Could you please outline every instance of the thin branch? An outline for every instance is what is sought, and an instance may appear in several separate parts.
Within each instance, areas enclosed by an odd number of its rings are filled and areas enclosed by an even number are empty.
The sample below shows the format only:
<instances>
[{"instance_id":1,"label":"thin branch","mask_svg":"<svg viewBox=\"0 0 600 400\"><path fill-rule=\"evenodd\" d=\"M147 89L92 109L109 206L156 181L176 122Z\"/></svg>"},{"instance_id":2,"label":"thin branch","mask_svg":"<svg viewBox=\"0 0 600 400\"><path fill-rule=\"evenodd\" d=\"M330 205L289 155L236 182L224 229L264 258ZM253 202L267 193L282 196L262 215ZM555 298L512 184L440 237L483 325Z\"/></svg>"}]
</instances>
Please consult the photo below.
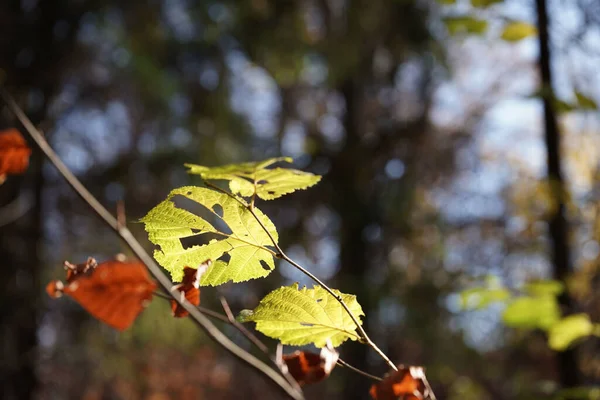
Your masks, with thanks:
<instances>
[{"instance_id":1,"label":"thin branch","mask_svg":"<svg viewBox=\"0 0 600 400\"><path fill-rule=\"evenodd\" d=\"M288 370L286 366L285 368L277 361L279 360L278 356L272 356L269 351L266 345L260 341L257 337L236 320L224 296L221 296L220 300L223 308L227 315L230 324L236 328L250 341L269 357L273 363L290 384L293 387L300 391L302 391L298 383Z\"/></svg>"},{"instance_id":2,"label":"thin branch","mask_svg":"<svg viewBox=\"0 0 600 400\"><path fill-rule=\"evenodd\" d=\"M231 310L227 301L224 296L221 296L220 299L221 304L227 316L229 323L236 328L250 341L258 348L264 353L269 354L269 350L266 345L262 342L254 335L249 331L241 324L236 320Z\"/></svg>"},{"instance_id":3,"label":"thin branch","mask_svg":"<svg viewBox=\"0 0 600 400\"><path fill-rule=\"evenodd\" d=\"M0 88L0 94L11 110L16 116L31 137L78 195L93 209L96 214L124 240L133 252L145 265L164 290L180 305L189 312L190 316L205 333L230 353L268 378L291 398L299 400L304 398L303 394L289 384L283 376L260 360L238 346L226 336L204 315L190 303L179 296L180 291L172 288L172 284L153 259L125 226L120 226L116 219L83 185L73 174L63 162L13 99L4 88Z\"/></svg>"},{"instance_id":4,"label":"thin branch","mask_svg":"<svg viewBox=\"0 0 600 400\"><path fill-rule=\"evenodd\" d=\"M226 323L230 323L229 319L225 316L219 313L207 308L200 306L195 306L200 312L206 315L219 320ZM166 294L161 291L157 290L153 292L153 295L169 301L173 300L172 296L168 294Z\"/></svg>"},{"instance_id":5,"label":"thin branch","mask_svg":"<svg viewBox=\"0 0 600 400\"><path fill-rule=\"evenodd\" d=\"M383 379L374 375L368 373L360 369L349 364L341 359L338 358L337 362L340 366L345 367L351 370L369 378L378 381L382 381Z\"/></svg>"}]
</instances>

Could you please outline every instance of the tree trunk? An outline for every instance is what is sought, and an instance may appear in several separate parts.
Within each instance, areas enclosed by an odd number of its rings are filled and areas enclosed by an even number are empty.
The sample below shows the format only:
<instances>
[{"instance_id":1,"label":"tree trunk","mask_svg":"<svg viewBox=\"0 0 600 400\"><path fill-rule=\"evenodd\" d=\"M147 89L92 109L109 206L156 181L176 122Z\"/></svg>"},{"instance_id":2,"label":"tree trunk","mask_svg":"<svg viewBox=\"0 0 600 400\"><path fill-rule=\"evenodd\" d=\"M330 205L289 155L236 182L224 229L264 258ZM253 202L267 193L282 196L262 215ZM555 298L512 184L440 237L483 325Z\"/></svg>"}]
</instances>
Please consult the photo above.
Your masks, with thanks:
<instances>
[{"instance_id":1,"label":"tree trunk","mask_svg":"<svg viewBox=\"0 0 600 400\"><path fill-rule=\"evenodd\" d=\"M558 126L556 112L553 106L554 94L552 81L551 58L547 5L545 0L536 0L539 37L539 66L541 78L543 98L545 139L547 151L547 173L555 205L554 212L550 218L549 223L550 240L552 252L553 278L564 283L572 271L570 255L568 226L565 215L564 195L565 191L561 168L560 147L560 134ZM572 348L556 354L560 381L563 387L576 387L580 382L578 365L575 350ZM573 311L573 301L566 291L558 298L565 314Z\"/></svg>"}]
</instances>

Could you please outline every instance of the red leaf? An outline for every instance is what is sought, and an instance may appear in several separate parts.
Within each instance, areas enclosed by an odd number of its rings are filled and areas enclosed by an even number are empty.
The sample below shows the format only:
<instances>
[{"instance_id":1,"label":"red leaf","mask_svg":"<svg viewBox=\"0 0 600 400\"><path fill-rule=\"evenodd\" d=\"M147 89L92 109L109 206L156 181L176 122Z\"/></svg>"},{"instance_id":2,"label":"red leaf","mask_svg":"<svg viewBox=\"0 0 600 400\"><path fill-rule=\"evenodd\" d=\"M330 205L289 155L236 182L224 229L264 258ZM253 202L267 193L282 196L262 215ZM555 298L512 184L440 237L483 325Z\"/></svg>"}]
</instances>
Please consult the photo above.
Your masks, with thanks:
<instances>
[{"instance_id":1,"label":"red leaf","mask_svg":"<svg viewBox=\"0 0 600 400\"><path fill-rule=\"evenodd\" d=\"M145 267L141 262L134 262L109 261L99 264L94 269L95 260L91 259L85 264L75 265L68 263L67 276L67 285L59 281L50 282L46 288L49 295L56 298L64 294L73 298L94 317L119 330L123 330L129 327L152 298L156 285L149 277Z\"/></svg>"},{"instance_id":2,"label":"red leaf","mask_svg":"<svg viewBox=\"0 0 600 400\"><path fill-rule=\"evenodd\" d=\"M416 366L411 366L407 367L400 365L398 371L394 371L384 377L384 380L372 386L369 392L374 400L422 400L431 399L431 390L427 381L423 368Z\"/></svg>"},{"instance_id":3,"label":"red leaf","mask_svg":"<svg viewBox=\"0 0 600 400\"><path fill-rule=\"evenodd\" d=\"M0 132L0 181L4 180L6 174L21 174L27 169L31 152L31 150L20 133L17 129L12 128Z\"/></svg>"},{"instance_id":4,"label":"red leaf","mask_svg":"<svg viewBox=\"0 0 600 400\"><path fill-rule=\"evenodd\" d=\"M332 347L326 347L322 349L320 354L310 352L300 351L299 350L287 355L283 355L282 358L289 372L300 385L315 383L320 381L328 377L335 366L339 355Z\"/></svg>"},{"instance_id":5,"label":"red leaf","mask_svg":"<svg viewBox=\"0 0 600 400\"><path fill-rule=\"evenodd\" d=\"M184 276L181 284L175 286L181 293L181 298L184 298L194 306L199 306L200 302L200 291L199 289L201 277L212 263L212 260L206 260L196 269L188 267L184 267ZM180 318L188 316L190 314L174 300L171 300L171 306L174 317Z\"/></svg>"}]
</instances>

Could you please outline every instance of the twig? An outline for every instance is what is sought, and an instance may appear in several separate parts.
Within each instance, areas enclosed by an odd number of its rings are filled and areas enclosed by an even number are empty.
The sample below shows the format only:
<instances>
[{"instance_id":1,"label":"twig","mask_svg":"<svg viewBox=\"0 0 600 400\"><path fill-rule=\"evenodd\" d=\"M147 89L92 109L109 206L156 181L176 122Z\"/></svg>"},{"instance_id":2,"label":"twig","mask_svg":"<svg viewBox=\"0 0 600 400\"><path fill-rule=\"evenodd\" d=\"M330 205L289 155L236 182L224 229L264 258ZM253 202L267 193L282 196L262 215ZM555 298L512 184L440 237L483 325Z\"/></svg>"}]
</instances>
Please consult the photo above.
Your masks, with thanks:
<instances>
[{"instance_id":1,"label":"twig","mask_svg":"<svg viewBox=\"0 0 600 400\"><path fill-rule=\"evenodd\" d=\"M172 289L172 284L153 259L125 226L120 226L115 217L104 207L98 201L73 174L63 162L13 99L4 88L0 88L0 94L11 110L22 124L25 129L50 161L79 196L93 209L96 214L124 240L133 252L145 265L164 290L180 305L189 312L190 316L205 333L230 353L268 378L291 398L299 400L304 398L303 394L289 384L284 377L260 360L238 346L226 336L204 315L186 300L181 298L177 289Z\"/></svg>"},{"instance_id":2,"label":"twig","mask_svg":"<svg viewBox=\"0 0 600 400\"><path fill-rule=\"evenodd\" d=\"M269 355L269 350L266 345L262 342L254 335L249 331L241 324L236 320L231 310L227 301L224 296L221 296L220 299L221 304L227 316L228 320L230 324L238 329L243 335L265 354Z\"/></svg>"},{"instance_id":3,"label":"twig","mask_svg":"<svg viewBox=\"0 0 600 400\"><path fill-rule=\"evenodd\" d=\"M221 296L220 300L223 308L231 325L238 329L243 335L269 357L274 364L289 383L298 390L301 391L299 384L289 372L287 366L283 366L279 363L279 359L277 355L273 357L270 353L268 348L252 333L236 320L224 296Z\"/></svg>"},{"instance_id":4,"label":"twig","mask_svg":"<svg viewBox=\"0 0 600 400\"><path fill-rule=\"evenodd\" d=\"M382 381L383 379L374 375L372 375L360 369L349 364L341 359L338 358L337 362L340 366L345 367L351 370L367 377L374 380L378 381Z\"/></svg>"}]
</instances>

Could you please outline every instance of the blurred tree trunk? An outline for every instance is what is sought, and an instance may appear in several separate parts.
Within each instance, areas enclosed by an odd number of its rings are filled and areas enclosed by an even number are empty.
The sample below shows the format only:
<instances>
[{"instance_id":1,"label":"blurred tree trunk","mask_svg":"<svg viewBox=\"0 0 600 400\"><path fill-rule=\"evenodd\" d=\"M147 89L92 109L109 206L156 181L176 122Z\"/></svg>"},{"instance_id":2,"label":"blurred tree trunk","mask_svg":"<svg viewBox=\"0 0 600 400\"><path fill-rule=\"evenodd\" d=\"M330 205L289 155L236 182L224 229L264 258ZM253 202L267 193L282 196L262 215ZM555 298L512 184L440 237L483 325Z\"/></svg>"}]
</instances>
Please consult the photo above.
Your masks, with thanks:
<instances>
[{"instance_id":1,"label":"blurred tree trunk","mask_svg":"<svg viewBox=\"0 0 600 400\"><path fill-rule=\"evenodd\" d=\"M536 0L540 52L539 61L543 98L545 140L547 151L547 172L554 199L555 209L549 221L549 231L551 240L553 273L554 278L566 284L566 280L572 271L569 243L568 225L566 220L565 191L561 167L560 138L556 111L553 106L554 98L554 92L552 80L549 28L547 5L545 0ZM563 387L574 387L580 383L579 372L575 348L571 348L565 351L557 353L557 358L560 380ZM559 300L564 312L568 314L573 311L573 301L566 291L560 296Z\"/></svg>"},{"instance_id":2,"label":"blurred tree trunk","mask_svg":"<svg viewBox=\"0 0 600 400\"><path fill-rule=\"evenodd\" d=\"M26 175L10 177L0 188L0 208L14 210L0 227L0 256L4 264L0 271L0 343L2 355L0 362L0 399L29 399L35 396L38 383L36 371L38 361L37 350L37 341L40 305L42 290L41 282L43 238L43 212L42 195L44 180L42 171L43 155L34 147ZM26 7L22 1L14 0L0 3L0 18L7 23L0 24L0 71L4 71L5 85L8 91L22 103L30 102L32 109L26 111L36 125L45 120L50 101L59 89L67 60L73 57L75 42L81 16L91 6L91 2L80 2L76 4L69 0L42 2L34 7ZM2 127L15 126L13 119L4 114L0 123Z\"/></svg>"},{"instance_id":3,"label":"blurred tree trunk","mask_svg":"<svg viewBox=\"0 0 600 400\"><path fill-rule=\"evenodd\" d=\"M7 182L2 185L0 192L0 208L12 211L6 215L12 218L0 227L0 257L3 261L3 266L0 270L0 280L2 287L0 294L0 338L2 349L2 358L0 362L0 397L5 400L33 398L37 385L36 373L38 312L40 308L40 256L39 252L42 236L42 209L41 198L43 182L41 157L39 153L33 152L27 180L21 177L9 177ZM20 215L21 207L31 206L25 214Z\"/></svg>"},{"instance_id":4,"label":"blurred tree trunk","mask_svg":"<svg viewBox=\"0 0 600 400\"><path fill-rule=\"evenodd\" d=\"M368 267L367 248L363 233L368 224L373 221L370 211L370 206L367 201L369 188L363 187L365 166L371 166L371 160L366 160L361 155L361 130L364 113L361 106L363 89L358 82L359 77L353 77L342 83L340 91L345 99L346 111L343 123L346 133L346 142L342 151L335 157L330 175L335 197L333 204L341 220L340 239L340 262L344 272L341 276L340 286L344 292L356 295L366 315L371 313L373 306L366 276ZM367 399L370 382L366 379L356 376L346 376L343 399ZM342 355L345 361L360 368L368 369L367 357L370 350L366 345L351 343L344 349ZM368 333L370 330L366 320L364 326ZM355 374L350 371L344 371L348 374Z\"/></svg>"}]
</instances>

